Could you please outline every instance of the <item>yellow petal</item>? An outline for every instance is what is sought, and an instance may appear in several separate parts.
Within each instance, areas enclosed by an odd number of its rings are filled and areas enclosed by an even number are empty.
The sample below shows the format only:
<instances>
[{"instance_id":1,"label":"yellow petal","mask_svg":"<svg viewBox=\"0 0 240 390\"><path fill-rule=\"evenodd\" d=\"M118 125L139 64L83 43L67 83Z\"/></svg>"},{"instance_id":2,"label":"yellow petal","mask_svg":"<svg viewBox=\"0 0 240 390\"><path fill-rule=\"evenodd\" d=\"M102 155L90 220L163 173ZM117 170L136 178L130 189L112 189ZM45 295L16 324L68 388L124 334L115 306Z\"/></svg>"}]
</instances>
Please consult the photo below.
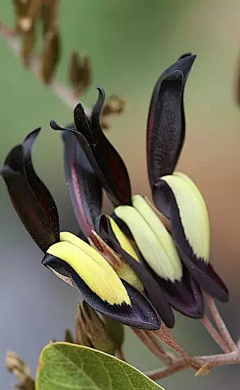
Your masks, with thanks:
<instances>
[{"instance_id":1,"label":"yellow petal","mask_svg":"<svg viewBox=\"0 0 240 390\"><path fill-rule=\"evenodd\" d=\"M173 281L180 280L182 276L182 265L172 238L161 221L143 197L137 195L133 197L133 207L129 206L120 206L115 209L116 215L125 222L131 231L136 242L146 261L156 274L165 279Z\"/></svg>"},{"instance_id":2,"label":"yellow petal","mask_svg":"<svg viewBox=\"0 0 240 390\"><path fill-rule=\"evenodd\" d=\"M50 247L47 252L48 253L61 259L71 266L79 276L95 294L105 301L112 305L120 305L124 303L131 305L131 301L125 288L117 274L103 257L94 249L77 237L69 233L63 233L64 241L55 244ZM71 242L66 242L66 237L70 238Z\"/></svg>"},{"instance_id":3,"label":"yellow petal","mask_svg":"<svg viewBox=\"0 0 240 390\"><path fill-rule=\"evenodd\" d=\"M97 233L93 231L94 236L101 248L100 252L103 256L108 262L122 280L124 280L129 284L134 287L138 290L142 292L144 291L144 287L137 275L135 271L131 268L127 262L124 257L117 253L105 243L102 239ZM90 245L91 245L95 248L96 248L93 242L90 239Z\"/></svg>"},{"instance_id":4,"label":"yellow petal","mask_svg":"<svg viewBox=\"0 0 240 390\"><path fill-rule=\"evenodd\" d=\"M174 194L179 210L181 220L185 235L196 256L207 262L209 261L210 243L210 229L208 211L204 200L199 190L193 181L186 175L179 172L177 172L172 175L168 175L160 178L168 183Z\"/></svg>"},{"instance_id":5,"label":"yellow petal","mask_svg":"<svg viewBox=\"0 0 240 390\"><path fill-rule=\"evenodd\" d=\"M139 261L137 254L129 239L128 238L122 231L116 223L111 217L108 217L112 229L121 247L130 255L137 261Z\"/></svg>"}]
</instances>

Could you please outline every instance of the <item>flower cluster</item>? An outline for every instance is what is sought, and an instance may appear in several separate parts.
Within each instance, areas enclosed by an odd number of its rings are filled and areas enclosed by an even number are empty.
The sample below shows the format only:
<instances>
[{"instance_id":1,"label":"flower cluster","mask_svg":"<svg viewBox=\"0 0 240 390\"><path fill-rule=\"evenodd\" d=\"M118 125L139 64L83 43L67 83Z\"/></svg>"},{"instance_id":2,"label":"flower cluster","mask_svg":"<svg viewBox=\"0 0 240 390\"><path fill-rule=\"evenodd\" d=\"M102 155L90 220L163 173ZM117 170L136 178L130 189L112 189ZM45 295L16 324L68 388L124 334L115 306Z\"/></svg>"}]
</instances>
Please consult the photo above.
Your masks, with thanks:
<instances>
[{"instance_id":1,"label":"flower cluster","mask_svg":"<svg viewBox=\"0 0 240 390\"><path fill-rule=\"evenodd\" d=\"M201 318L204 314L203 291L224 302L228 300L228 291L209 263L209 247L210 237L209 218L205 202L195 183L185 174L174 171L184 142L185 132L185 123L183 103L185 84L195 59L194 55L186 54L162 73L155 86L150 104L147 128L147 165L153 203L144 196L132 194L129 176L123 160L102 131L99 120L105 97L103 89L98 88L99 96L89 118L80 102L74 109L74 124L65 128L60 127L54 120L50 121L52 129L63 131L65 170L69 193L75 214L81 230L78 236L68 232L60 232L58 211L53 198L34 170L31 155L32 147L41 129L36 129L28 135L22 143L11 150L6 159L1 174L5 181L13 204L23 223L35 242L44 253L43 264L63 280L79 290L88 304L101 313L124 324L142 329L155 330L159 329L162 321L170 328L174 326L174 309L192 318ZM101 215L103 189L107 193L113 205L112 215Z\"/></svg>"}]
</instances>

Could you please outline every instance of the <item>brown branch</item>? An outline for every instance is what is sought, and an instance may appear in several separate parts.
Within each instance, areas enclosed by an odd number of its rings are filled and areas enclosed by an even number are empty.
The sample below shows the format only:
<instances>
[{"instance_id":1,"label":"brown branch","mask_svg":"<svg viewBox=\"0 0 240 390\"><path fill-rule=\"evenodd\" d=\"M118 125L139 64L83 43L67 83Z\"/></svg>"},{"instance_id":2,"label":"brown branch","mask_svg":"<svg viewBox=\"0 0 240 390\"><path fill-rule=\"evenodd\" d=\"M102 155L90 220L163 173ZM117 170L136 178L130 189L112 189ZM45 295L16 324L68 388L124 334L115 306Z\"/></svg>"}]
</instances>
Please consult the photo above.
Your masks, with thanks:
<instances>
[{"instance_id":1,"label":"brown branch","mask_svg":"<svg viewBox=\"0 0 240 390\"><path fill-rule=\"evenodd\" d=\"M221 335L223 339L228 347L230 351L236 351L237 347L230 334L227 328L225 323L222 318L215 303L215 302L212 297L205 293L205 297L207 305L218 328Z\"/></svg>"},{"instance_id":2,"label":"brown branch","mask_svg":"<svg viewBox=\"0 0 240 390\"><path fill-rule=\"evenodd\" d=\"M205 328L213 339L218 345L225 353L231 352L231 351L228 346L225 342L221 336L215 328L209 319L205 314L202 320L201 320Z\"/></svg>"},{"instance_id":3,"label":"brown branch","mask_svg":"<svg viewBox=\"0 0 240 390\"><path fill-rule=\"evenodd\" d=\"M155 381L158 380L163 379L180 371L184 369L189 367L187 363L181 359L176 359L169 367L165 368L165 367L158 369L152 370L145 373L148 377Z\"/></svg>"},{"instance_id":4,"label":"brown branch","mask_svg":"<svg viewBox=\"0 0 240 390\"><path fill-rule=\"evenodd\" d=\"M131 328L137 336L151 353L158 358L167 365L171 364L173 360L173 357L165 351L157 341L153 339L154 335L150 333L151 332L135 328Z\"/></svg>"},{"instance_id":5,"label":"brown branch","mask_svg":"<svg viewBox=\"0 0 240 390\"><path fill-rule=\"evenodd\" d=\"M232 352L221 354L206 356L198 356L194 357L195 360L201 362L202 364L201 368L196 372L195 376L200 376L204 375L209 372L212 368L217 367L228 365L236 364L240 364L240 350L238 345L238 349ZM188 363L182 359L175 359L169 367L163 368L158 369L147 372L145 374L154 380L159 380L167 377L182 370L190 367Z\"/></svg>"},{"instance_id":6,"label":"brown branch","mask_svg":"<svg viewBox=\"0 0 240 390\"><path fill-rule=\"evenodd\" d=\"M46 87L52 91L52 93L56 96L67 106L72 109L79 103L79 100L74 96L73 92L62 83L57 81L54 81ZM21 37L17 35L13 34L11 30L7 28L0 22L0 35L12 51L17 58L21 61ZM32 55L30 63L27 69L31 72L42 82L39 71L40 67L40 62L36 56ZM88 116L91 110L85 107L85 110Z\"/></svg>"},{"instance_id":7,"label":"brown branch","mask_svg":"<svg viewBox=\"0 0 240 390\"><path fill-rule=\"evenodd\" d=\"M202 362L198 360L194 357L189 355L178 343L167 327L163 324L162 323L161 329L157 330L158 331L153 331L154 334L167 345L183 359L190 366L197 371L201 368L204 363L204 361Z\"/></svg>"}]
</instances>

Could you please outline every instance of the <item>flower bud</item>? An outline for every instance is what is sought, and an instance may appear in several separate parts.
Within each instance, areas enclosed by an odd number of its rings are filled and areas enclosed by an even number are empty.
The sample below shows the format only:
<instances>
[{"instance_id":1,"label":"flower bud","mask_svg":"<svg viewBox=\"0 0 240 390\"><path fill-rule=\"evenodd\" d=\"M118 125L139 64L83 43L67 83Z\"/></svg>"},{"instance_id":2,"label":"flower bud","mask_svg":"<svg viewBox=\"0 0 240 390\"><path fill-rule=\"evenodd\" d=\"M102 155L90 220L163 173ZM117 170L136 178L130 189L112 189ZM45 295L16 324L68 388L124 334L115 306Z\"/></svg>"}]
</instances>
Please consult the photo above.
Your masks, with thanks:
<instances>
[{"instance_id":1,"label":"flower bud","mask_svg":"<svg viewBox=\"0 0 240 390\"><path fill-rule=\"evenodd\" d=\"M60 57L60 36L58 31L49 31L46 35L43 52L42 54L41 69L41 76L44 82L47 84L51 83L53 77L57 67Z\"/></svg>"},{"instance_id":2,"label":"flower bud","mask_svg":"<svg viewBox=\"0 0 240 390\"><path fill-rule=\"evenodd\" d=\"M96 313L94 309L89 306L86 302L79 305L79 311L78 318L80 326L81 326L82 332L93 347L99 350L107 353L112 354L120 347L123 341L123 328L121 324L114 321L107 319L106 321L106 317L101 315L101 316Z\"/></svg>"}]
</instances>

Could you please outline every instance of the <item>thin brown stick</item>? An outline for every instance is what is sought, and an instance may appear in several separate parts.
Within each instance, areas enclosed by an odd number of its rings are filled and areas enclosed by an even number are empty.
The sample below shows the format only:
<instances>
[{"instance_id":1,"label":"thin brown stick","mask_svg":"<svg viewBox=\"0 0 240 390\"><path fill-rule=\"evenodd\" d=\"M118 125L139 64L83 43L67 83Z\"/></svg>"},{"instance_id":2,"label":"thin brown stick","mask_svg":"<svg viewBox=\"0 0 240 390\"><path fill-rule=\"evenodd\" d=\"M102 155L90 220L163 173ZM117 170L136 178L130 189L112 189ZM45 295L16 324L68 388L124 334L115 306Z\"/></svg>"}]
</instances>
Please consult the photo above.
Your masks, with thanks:
<instances>
[{"instance_id":1,"label":"thin brown stick","mask_svg":"<svg viewBox=\"0 0 240 390\"><path fill-rule=\"evenodd\" d=\"M176 356L170 352L166 351L163 346L159 340L153 333L148 331L144 331L147 335L147 336L152 342L159 351L160 352L164 355L167 355L169 362L164 362L167 364L171 364L174 359L175 361L176 357Z\"/></svg>"},{"instance_id":2,"label":"thin brown stick","mask_svg":"<svg viewBox=\"0 0 240 390\"><path fill-rule=\"evenodd\" d=\"M67 106L72 109L79 103L79 100L74 96L73 92L69 89L63 84L59 82L54 81L46 87L52 91L52 93L56 96ZM17 35L15 35L7 28L0 22L0 35L12 51L17 58L21 61L21 38ZM37 57L33 55L30 63L28 69L31 72L41 81L39 69L40 69L40 63ZM90 113L90 109L85 107L85 110L88 116Z\"/></svg>"},{"instance_id":3,"label":"thin brown stick","mask_svg":"<svg viewBox=\"0 0 240 390\"><path fill-rule=\"evenodd\" d=\"M164 324L162 324L161 329L158 330L153 332L155 335L167 345L175 352L194 369L197 371L201 368L205 361L201 362L199 361L195 358L191 356L179 345L177 341L168 329Z\"/></svg>"},{"instance_id":4,"label":"thin brown stick","mask_svg":"<svg viewBox=\"0 0 240 390\"><path fill-rule=\"evenodd\" d=\"M228 347L230 351L236 351L237 347L230 334L224 322L212 297L205 293L205 297L207 305L211 313L216 324L223 339Z\"/></svg>"},{"instance_id":5,"label":"thin brown stick","mask_svg":"<svg viewBox=\"0 0 240 390\"><path fill-rule=\"evenodd\" d=\"M155 381L158 380L163 379L180 371L189 367L187 363L181 359L176 359L169 367L165 368L165 367L158 369L152 370L145 373L148 377Z\"/></svg>"},{"instance_id":6,"label":"thin brown stick","mask_svg":"<svg viewBox=\"0 0 240 390\"><path fill-rule=\"evenodd\" d=\"M234 364L240 364L240 349L225 354L221 354L206 356L198 356L194 357L196 361L200 361L202 365L201 368L197 371L195 375L198 376L204 375L210 371L213 367L229 365ZM162 368L146 372L147 376L154 380L159 380L167 377L184 369L189 368L189 364L182 359L175 359L170 366L166 368Z\"/></svg>"},{"instance_id":7,"label":"thin brown stick","mask_svg":"<svg viewBox=\"0 0 240 390\"><path fill-rule=\"evenodd\" d=\"M208 364L210 368L214 367L227 365L234 364L240 364L240 352L239 345L236 350L225 354L219 354L215 355L205 356L196 357L196 359L202 359Z\"/></svg>"},{"instance_id":8,"label":"thin brown stick","mask_svg":"<svg viewBox=\"0 0 240 390\"><path fill-rule=\"evenodd\" d=\"M168 365L172 363L173 359L161 346L157 341L158 340L153 340L152 335L150 337L150 332L135 328L131 328L134 332L139 338L150 352L164 363Z\"/></svg>"},{"instance_id":9,"label":"thin brown stick","mask_svg":"<svg viewBox=\"0 0 240 390\"><path fill-rule=\"evenodd\" d=\"M208 332L212 338L225 353L227 353L231 351L228 346L223 339L206 315L205 314L201 321Z\"/></svg>"}]
</instances>

